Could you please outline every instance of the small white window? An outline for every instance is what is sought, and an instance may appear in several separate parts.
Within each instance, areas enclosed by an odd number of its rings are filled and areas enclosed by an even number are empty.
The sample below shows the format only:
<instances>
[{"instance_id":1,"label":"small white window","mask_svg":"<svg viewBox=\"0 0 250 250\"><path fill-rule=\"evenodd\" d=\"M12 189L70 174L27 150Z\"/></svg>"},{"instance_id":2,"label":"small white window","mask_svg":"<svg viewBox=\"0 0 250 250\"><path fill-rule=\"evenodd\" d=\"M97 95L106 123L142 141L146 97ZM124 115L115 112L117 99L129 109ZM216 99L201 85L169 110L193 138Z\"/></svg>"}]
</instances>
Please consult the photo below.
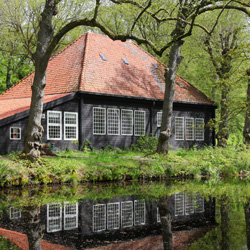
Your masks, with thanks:
<instances>
[{"instance_id":1,"label":"small white window","mask_svg":"<svg viewBox=\"0 0 250 250\"><path fill-rule=\"evenodd\" d=\"M101 231L106 230L106 204L98 204L93 206L93 232L97 232Z\"/></svg>"},{"instance_id":2,"label":"small white window","mask_svg":"<svg viewBox=\"0 0 250 250\"><path fill-rule=\"evenodd\" d=\"M145 111L143 111L135 110L134 113L134 135L136 136L145 135Z\"/></svg>"},{"instance_id":3,"label":"small white window","mask_svg":"<svg viewBox=\"0 0 250 250\"><path fill-rule=\"evenodd\" d=\"M17 219L21 218L21 211L13 207L10 207L10 211L8 212L10 212L9 217L10 215L10 219Z\"/></svg>"},{"instance_id":4,"label":"small white window","mask_svg":"<svg viewBox=\"0 0 250 250\"><path fill-rule=\"evenodd\" d=\"M64 230L69 230L73 229L78 228L78 203L72 204L68 203L70 202L65 202L64 205Z\"/></svg>"},{"instance_id":5,"label":"small white window","mask_svg":"<svg viewBox=\"0 0 250 250\"><path fill-rule=\"evenodd\" d=\"M78 138L78 113L68 112L64 112L64 139L67 140L77 140Z\"/></svg>"},{"instance_id":6,"label":"small white window","mask_svg":"<svg viewBox=\"0 0 250 250\"><path fill-rule=\"evenodd\" d=\"M120 110L118 109L108 108L107 111L107 129L108 135L119 135L120 127Z\"/></svg>"},{"instance_id":7,"label":"small white window","mask_svg":"<svg viewBox=\"0 0 250 250\"><path fill-rule=\"evenodd\" d=\"M121 110L121 134L124 135L133 135L133 111L131 110Z\"/></svg>"},{"instance_id":8,"label":"small white window","mask_svg":"<svg viewBox=\"0 0 250 250\"><path fill-rule=\"evenodd\" d=\"M195 139L198 141L203 141L204 139L204 119L202 118L196 118L195 121Z\"/></svg>"},{"instance_id":9,"label":"small white window","mask_svg":"<svg viewBox=\"0 0 250 250\"><path fill-rule=\"evenodd\" d=\"M184 117L176 117L175 120L175 140L184 140Z\"/></svg>"},{"instance_id":10,"label":"small white window","mask_svg":"<svg viewBox=\"0 0 250 250\"><path fill-rule=\"evenodd\" d=\"M186 118L186 140L194 140L194 118Z\"/></svg>"},{"instance_id":11,"label":"small white window","mask_svg":"<svg viewBox=\"0 0 250 250\"><path fill-rule=\"evenodd\" d=\"M98 135L105 135L106 133L106 109L104 108L94 107L93 110L93 134Z\"/></svg>"},{"instance_id":12,"label":"small white window","mask_svg":"<svg viewBox=\"0 0 250 250\"><path fill-rule=\"evenodd\" d=\"M50 203L52 204L47 204L47 232L54 232L61 231L62 229L62 207L61 203Z\"/></svg>"},{"instance_id":13,"label":"small white window","mask_svg":"<svg viewBox=\"0 0 250 250\"><path fill-rule=\"evenodd\" d=\"M134 203L134 225L144 225L145 223L145 201L143 200L135 200Z\"/></svg>"},{"instance_id":14,"label":"small white window","mask_svg":"<svg viewBox=\"0 0 250 250\"><path fill-rule=\"evenodd\" d=\"M122 228L130 227L133 226L133 201L123 201L125 202L121 202L121 224Z\"/></svg>"},{"instance_id":15,"label":"small white window","mask_svg":"<svg viewBox=\"0 0 250 250\"><path fill-rule=\"evenodd\" d=\"M119 229L120 227L120 203L118 202L114 203L108 203L107 206L107 228L108 230L115 229Z\"/></svg>"},{"instance_id":16,"label":"small white window","mask_svg":"<svg viewBox=\"0 0 250 250\"><path fill-rule=\"evenodd\" d=\"M161 127L162 119L162 112L157 112L157 127Z\"/></svg>"},{"instance_id":17,"label":"small white window","mask_svg":"<svg viewBox=\"0 0 250 250\"><path fill-rule=\"evenodd\" d=\"M175 216L185 215L184 214L184 194L183 192L181 193L176 193L175 196Z\"/></svg>"},{"instance_id":18,"label":"small white window","mask_svg":"<svg viewBox=\"0 0 250 250\"><path fill-rule=\"evenodd\" d=\"M21 138L21 128L19 127L11 127L10 130L10 139L13 140L20 140Z\"/></svg>"},{"instance_id":19,"label":"small white window","mask_svg":"<svg viewBox=\"0 0 250 250\"><path fill-rule=\"evenodd\" d=\"M61 140L62 138L62 121L61 112L59 111L48 111L47 114L47 119L48 117L47 124L47 139L50 140Z\"/></svg>"}]
</instances>

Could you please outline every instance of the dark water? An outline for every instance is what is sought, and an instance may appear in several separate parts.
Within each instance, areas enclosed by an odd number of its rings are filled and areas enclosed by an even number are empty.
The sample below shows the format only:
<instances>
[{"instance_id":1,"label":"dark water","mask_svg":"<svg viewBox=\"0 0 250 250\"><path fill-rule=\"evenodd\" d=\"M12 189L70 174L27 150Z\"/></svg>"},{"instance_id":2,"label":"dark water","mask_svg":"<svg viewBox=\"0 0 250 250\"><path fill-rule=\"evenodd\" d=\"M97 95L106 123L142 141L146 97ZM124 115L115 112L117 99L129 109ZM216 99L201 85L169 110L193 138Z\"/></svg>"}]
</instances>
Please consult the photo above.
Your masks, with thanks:
<instances>
[{"instance_id":1,"label":"dark water","mask_svg":"<svg viewBox=\"0 0 250 250\"><path fill-rule=\"evenodd\" d=\"M9 234L14 240L19 238L19 248L28 249L22 240L23 234L27 235L31 249L40 249L41 243L39 239L43 239L42 243L43 249L116 249L143 249L147 250L176 249L247 249L247 238L250 243L250 182L246 180L229 179L231 180L180 181L166 183L158 182L140 182L69 186L55 186L18 189L5 189L0 191L0 235ZM0 247L4 248L0 238ZM7 250L10 245L5 244Z\"/></svg>"}]
</instances>

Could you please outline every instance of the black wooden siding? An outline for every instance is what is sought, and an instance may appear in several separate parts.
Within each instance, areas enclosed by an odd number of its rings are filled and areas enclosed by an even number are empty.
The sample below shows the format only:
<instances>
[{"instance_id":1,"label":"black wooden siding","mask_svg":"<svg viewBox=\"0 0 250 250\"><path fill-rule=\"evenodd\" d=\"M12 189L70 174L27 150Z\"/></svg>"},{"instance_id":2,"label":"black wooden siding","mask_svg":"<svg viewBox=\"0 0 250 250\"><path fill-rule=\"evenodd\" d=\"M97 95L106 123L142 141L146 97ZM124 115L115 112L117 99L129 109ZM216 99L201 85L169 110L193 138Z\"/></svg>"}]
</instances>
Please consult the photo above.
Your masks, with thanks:
<instances>
[{"instance_id":1,"label":"black wooden siding","mask_svg":"<svg viewBox=\"0 0 250 250\"><path fill-rule=\"evenodd\" d=\"M89 140L94 148L101 149L108 145L114 147L125 148L129 147L138 140L139 136L111 135L93 135L93 107L112 108L134 110L132 111L138 110L145 111L146 125L146 134L156 135L157 129L157 112L162 111L162 101L123 97L97 95L88 93L80 93L78 94L73 94L69 97L64 97L44 105L44 109L45 119L42 119L42 125L44 129L44 133L42 141L44 143L55 143L55 146L62 149L69 148L79 148L83 145L85 140ZM175 117L181 117L204 118L205 124L212 118L214 118L215 107L211 105L204 105L181 103L174 103L174 109L172 123L173 135L170 140L170 144L173 150L179 147L191 147L195 144L200 146L207 145L214 145L214 134L210 129L206 127L204 141L185 141L175 140L174 132L175 126ZM28 120L28 111L26 111L21 113L0 121L0 138L1 142L0 147L0 154L5 154L12 151L19 150L23 150L23 140ZM47 111L62 111L62 140L47 140ZM64 140L64 112L78 112L78 141L74 141ZM22 133L21 140L10 140L10 127L21 127Z\"/></svg>"}]
</instances>

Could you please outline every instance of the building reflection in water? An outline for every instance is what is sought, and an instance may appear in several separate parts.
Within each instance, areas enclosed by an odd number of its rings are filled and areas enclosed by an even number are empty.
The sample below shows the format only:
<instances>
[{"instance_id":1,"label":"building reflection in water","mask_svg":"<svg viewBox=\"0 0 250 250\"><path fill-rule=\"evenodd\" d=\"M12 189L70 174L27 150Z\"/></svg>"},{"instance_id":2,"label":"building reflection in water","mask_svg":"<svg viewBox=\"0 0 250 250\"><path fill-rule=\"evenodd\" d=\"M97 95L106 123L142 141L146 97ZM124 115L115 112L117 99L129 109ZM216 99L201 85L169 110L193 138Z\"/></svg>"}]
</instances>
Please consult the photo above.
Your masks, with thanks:
<instances>
[{"instance_id":1,"label":"building reflection in water","mask_svg":"<svg viewBox=\"0 0 250 250\"><path fill-rule=\"evenodd\" d=\"M43 238L48 241L57 244L64 245L78 249L117 242L120 243L132 239L134 240L140 238L141 240L150 236L157 236L161 235L161 219L158 201L141 199L136 196L126 196L122 197L118 197L108 200L84 200L73 203L68 202L54 203L50 203L40 208L40 215L42 226L45 229ZM171 215L171 225L174 232L201 227L204 232L204 227L210 230L210 226L215 224L215 201L212 199L206 200L198 194L192 194L181 192L168 197L167 209ZM22 227L23 221L22 212L10 206L8 219L4 216L0 226L12 230L26 233ZM157 249L164 249L161 242ZM151 246L147 245L144 249L150 249ZM156 241L150 244L158 244ZM182 243L179 236L178 240Z\"/></svg>"}]
</instances>

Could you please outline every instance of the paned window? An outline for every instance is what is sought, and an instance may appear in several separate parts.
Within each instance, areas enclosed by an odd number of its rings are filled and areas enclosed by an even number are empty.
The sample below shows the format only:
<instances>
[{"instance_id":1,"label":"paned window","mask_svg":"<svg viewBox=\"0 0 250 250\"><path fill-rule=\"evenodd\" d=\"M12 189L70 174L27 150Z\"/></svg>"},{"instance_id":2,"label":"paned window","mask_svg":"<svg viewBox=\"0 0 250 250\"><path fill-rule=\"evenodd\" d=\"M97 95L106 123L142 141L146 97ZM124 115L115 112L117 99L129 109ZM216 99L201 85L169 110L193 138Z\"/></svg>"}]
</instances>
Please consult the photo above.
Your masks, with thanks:
<instances>
[{"instance_id":1,"label":"paned window","mask_svg":"<svg viewBox=\"0 0 250 250\"><path fill-rule=\"evenodd\" d=\"M104 204L98 204L93 206L93 231L96 232L102 231L106 229L106 205Z\"/></svg>"},{"instance_id":2,"label":"paned window","mask_svg":"<svg viewBox=\"0 0 250 250\"><path fill-rule=\"evenodd\" d=\"M194 198L193 194L189 193L190 194L185 194L185 213L186 215L190 215L190 214L194 213Z\"/></svg>"},{"instance_id":3,"label":"paned window","mask_svg":"<svg viewBox=\"0 0 250 250\"><path fill-rule=\"evenodd\" d=\"M143 200L135 200L134 203L134 225L144 225L145 223L145 201Z\"/></svg>"},{"instance_id":4,"label":"paned window","mask_svg":"<svg viewBox=\"0 0 250 250\"><path fill-rule=\"evenodd\" d=\"M195 139L198 141L203 141L204 139L204 119L202 118L196 118L195 121Z\"/></svg>"},{"instance_id":5,"label":"paned window","mask_svg":"<svg viewBox=\"0 0 250 250\"><path fill-rule=\"evenodd\" d=\"M10 139L13 140L20 140L21 138L21 128L17 127L11 127L10 130Z\"/></svg>"},{"instance_id":6,"label":"paned window","mask_svg":"<svg viewBox=\"0 0 250 250\"><path fill-rule=\"evenodd\" d=\"M57 111L48 111L47 116L48 117L47 124L47 139L50 140L61 140L61 134L62 128L61 130L62 123L61 116L61 112Z\"/></svg>"},{"instance_id":7,"label":"paned window","mask_svg":"<svg viewBox=\"0 0 250 250\"><path fill-rule=\"evenodd\" d=\"M93 134L98 135L102 135L106 134L106 109L104 108L94 107L93 110Z\"/></svg>"},{"instance_id":8,"label":"paned window","mask_svg":"<svg viewBox=\"0 0 250 250\"><path fill-rule=\"evenodd\" d=\"M185 215L184 214L184 194L183 192L181 193L176 193L175 196L175 216Z\"/></svg>"},{"instance_id":9,"label":"paned window","mask_svg":"<svg viewBox=\"0 0 250 250\"><path fill-rule=\"evenodd\" d=\"M17 219L21 218L21 211L13 207L10 207L10 211L8 212L10 212L9 217L10 215L10 219Z\"/></svg>"},{"instance_id":10,"label":"paned window","mask_svg":"<svg viewBox=\"0 0 250 250\"><path fill-rule=\"evenodd\" d=\"M108 230L115 229L119 229L120 227L120 203L118 202L114 203L108 203L107 206L107 228Z\"/></svg>"},{"instance_id":11,"label":"paned window","mask_svg":"<svg viewBox=\"0 0 250 250\"><path fill-rule=\"evenodd\" d=\"M120 127L120 111L121 110L117 109L108 108L107 111L107 127L108 135L119 135Z\"/></svg>"},{"instance_id":12,"label":"paned window","mask_svg":"<svg viewBox=\"0 0 250 250\"><path fill-rule=\"evenodd\" d=\"M196 196L195 207L195 211L196 213L200 213L204 212L204 199L198 192Z\"/></svg>"},{"instance_id":13,"label":"paned window","mask_svg":"<svg viewBox=\"0 0 250 250\"><path fill-rule=\"evenodd\" d=\"M161 127L162 117L162 112L157 112L157 127Z\"/></svg>"},{"instance_id":14,"label":"paned window","mask_svg":"<svg viewBox=\"0 0 250 250\"><path fill-rule=\"evenodd\" d=\"M175 140L184 140L184 117L176 117L175 120Z\"/></svg>"},{"instance_id":15,"label":"paned window","mask_svg":"<svg viewBox=\"0 0 250 250\"><path fill-rule=\"evenodd\" d=\"M157 207L157 223L160 223L161 221L159 210L159 207Z\"/></svg>"},{"instance_id":16,"label":"paned window","mask_svg":"<svg viewBox=\"0 0 250 250\"><path fill-rule=\"evenodd\" d=\"M131 110L121 110L121 134L124 135L133 135L133 111Z\"/></svg>"},{"instance_id":17,"label":"paned window","mask_svg":"<svg viewBox=\"0 0 250 250\"><path fill-rule=\"evenodd\" d=\"M137 136L144 135L145 133L145 111L143 111L135 110L134 113L134 135Z\"/></svg>"},{"instance_id":18,"label":"paned window","mask_svg":"<svg viewBox=\"0 0 250 250\"><path fill-rule=\"evenodd\" d=\"M78 138L78 113L69 112L65 112L64 115L64 139L67 140L77 140Z\"/></svg>"},{"instance_id":19,"label":"paned window","mask_svg":"<svg viewBox=\"0 0 250 250\"><path fill-rule=\"evenodd\" d=\"M186 140L194 140L194 118L186 118Z\"/></svg>"},{"instance_id":20,"label":"paned window","mask_svg":"<svg viewBox=\"0 0 250 250\"><path fill-rule=\"evenodd\" d=\"M73 229L78 228L78 203L74 204L71 204L67 202L65 202L64 205L64 228L65 230L69 230Z\"/></svg>"},{"instance_id":21,"label":"paned window","mask_svg":"<svg viewBox=\"0 0 250 250\"><path fill-rule=\"evenodd\" d=\"M60 203L50 203L52 204L47 204L47 232L56 232L62 230L62 207Z\"/></svg>"},{"instance_id":22,"label":"paned window","mask_svg":"<svg viewBox=\"0 0 250 250\"><path fill-rule=\"evenodd\" d=\"M133 201L123 201L125 202L121 202L121 224L122 228L129 227L133 226Z\"/></svg>"}]
</instances>

